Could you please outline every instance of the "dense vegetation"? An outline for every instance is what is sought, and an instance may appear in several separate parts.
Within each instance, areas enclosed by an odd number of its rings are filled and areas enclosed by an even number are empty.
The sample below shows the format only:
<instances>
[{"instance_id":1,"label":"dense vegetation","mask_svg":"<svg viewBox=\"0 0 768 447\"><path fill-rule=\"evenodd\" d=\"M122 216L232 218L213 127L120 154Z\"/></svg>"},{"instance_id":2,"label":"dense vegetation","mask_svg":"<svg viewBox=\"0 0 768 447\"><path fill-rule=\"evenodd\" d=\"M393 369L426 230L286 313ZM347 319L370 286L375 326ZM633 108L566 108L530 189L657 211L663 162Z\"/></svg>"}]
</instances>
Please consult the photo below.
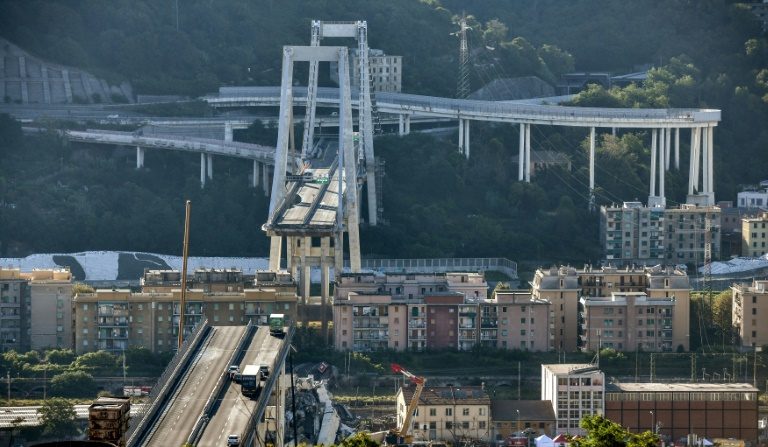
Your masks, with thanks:
<instances>
[{"instance_id":1,"label":"dense vegetation","mask_svg":"<svg viewBox=\"0 0 768 447\"><path fill-rule=\"evenodd\" d=\"M391 2L334 0L318 2L232 0L225 5L201 1L179 2L178 29L173 2L121 1L0 1L0 34L34 53L62 63L81 66L108 78L130 80L138 93L178 93L195 95L215 90L220 84L278 84L281 45L308 43L310 19L369 21L371 46L404 56L404 90L415 93L451 96L455 91L457 67L456 17L464 8L469 16L473 88L498 77L535 75L553 84L561 73L575 69L626 72L641 64L656 64L645 85L607 91L592 87L573 101L577 105L722 108L724 120L715 132L715 180L718 199L733 200L739 184L762 181L768 155L768 44L753 16L741 6L726 0L671 0L563 2L553 0L480 2L395 0ZM33 252L115 248L179 253L184 199L193 199L192 253L198 255L265 255L267 245L259 229L265 218L266 201L261 193L246 188L249 166L240 161L217 160L215 181L200 191L196 157L147 152L147 171L134 171L131 151L70 148L52 135L24 139L15 124L0 117L0 229L0 257ZM556 168L537 173L531 185L516 182L517 129L513 126L472 123L472 158L466 161L456 153L455 135L446 141L420 135L378 138L377 151L387 162L384 193L385 216L390 225L363 230L363 254L389 256L502 256L536 263L597 261L597 215L588 212L586 130L533 126L532 147L566 153L574 164L571 173ZM648 189L649 139L648 132L621 132L616 136L603 132L598 135L596 204L646 198ZM668 198L672 204L684 201L688 171L667 175ZM239 138L269 142L274 131L256 127ZM687 135L683 133L683 166L687 158Z\"/></svg>"}]
</instances>

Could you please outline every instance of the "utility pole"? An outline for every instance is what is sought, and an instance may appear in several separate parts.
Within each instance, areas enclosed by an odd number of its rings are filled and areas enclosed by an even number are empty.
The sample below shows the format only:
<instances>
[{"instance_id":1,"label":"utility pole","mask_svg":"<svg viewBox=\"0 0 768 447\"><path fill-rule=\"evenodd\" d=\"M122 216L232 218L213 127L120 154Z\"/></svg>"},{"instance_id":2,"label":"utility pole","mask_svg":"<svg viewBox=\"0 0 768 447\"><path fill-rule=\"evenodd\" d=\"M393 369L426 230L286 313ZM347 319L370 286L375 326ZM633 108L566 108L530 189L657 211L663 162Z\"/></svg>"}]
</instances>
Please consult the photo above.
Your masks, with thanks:
<instances>
[{"instance_id":1,"label":"utility pole","mask_svg":"<svg viewBox=\"0 0 768 447\"><path fill-rule=\"evenodd\" d=\"M183 258L181 278L181 291L179 311L180 316L179 320L178 337L178 350L181 350L184 337L185 310L186 300L187 266L188 257L189 239L191 201L187 199L185 207L185 225L183 247Z\"/></svg>"}]
</instances>

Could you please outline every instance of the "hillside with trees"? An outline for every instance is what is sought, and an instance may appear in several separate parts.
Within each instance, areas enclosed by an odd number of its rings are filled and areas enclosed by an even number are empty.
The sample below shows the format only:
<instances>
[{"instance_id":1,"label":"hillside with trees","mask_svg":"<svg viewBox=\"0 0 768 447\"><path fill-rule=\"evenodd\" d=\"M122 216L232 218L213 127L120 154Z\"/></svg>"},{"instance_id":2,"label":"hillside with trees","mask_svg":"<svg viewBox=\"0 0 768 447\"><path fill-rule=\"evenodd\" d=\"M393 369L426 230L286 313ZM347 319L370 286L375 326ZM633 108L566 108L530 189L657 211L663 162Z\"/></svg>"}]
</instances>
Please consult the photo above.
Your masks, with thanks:
<instances>
[{"instance_id":1,"label":"hillside with trees","mask_svg":"<svg viewBox=\"0 0 768 447\"><path fill-rule=\"evenodd\" d=\"M224 6L214 2L179 2L178 27L173 2L117 0L108 4L88 0L15 2L0 0L0 34L41 57L84 68L110 79L129 80L138 93L199 95L213 91L221 85L278 85L282 44L308 44L310 20L368 20L372 47L403 56L403 90L418 94L454 96L456 84L458 45L455 36L457 16L466 11L470 25L472 89L497 78L534 75L553 85L561 73L573 70L628 72L643 64L652 64L646 84L608 90L592 87L573 100L575 106L644 107L702 107L723 109L723 121L715 131L715 188L718 200L733 200L740 184L763 181L768 149L768 44L758 21L743 7L729 0L670 0L563 2L554 0L481 2L396 0L391 2L334 0L316 2L231 0ZM0 116L0 204L14 204L0 207L0 257L36 252L117 249L179 253L184 199L193 199L192 253L196 255L266 255L267 243L259 228L266 218L266 198L246 186L249 167L232 160L217 161L217 176L203 191L199 187L197 158L147 151L147 170L133 170L131 152L118 149L93 150L67 145L53 134L24 138L17 123ZM586 129L533 126L532 148L564 152L572 162L571 173L554 167L536 174L531 184L517 183L517 126L472 123L472 159L466 160L457 153L456 134L445 140L417 134L402 138L388 135L376 139L376 153L386 161L384 208L389 225L362 230L364 255L408 257L449 256L502 256L539 263L597 261L597 215L588 212ZM599 130L595 194L599 205L644 198L648 195L649 132ZM687 170L667 176L668 198L672 204L685 200ZM243 140L270 142L275 130L255 127L236 136ZM683 132L683 166L687 161L686 136Z\"/></svg>"}]
</instances>

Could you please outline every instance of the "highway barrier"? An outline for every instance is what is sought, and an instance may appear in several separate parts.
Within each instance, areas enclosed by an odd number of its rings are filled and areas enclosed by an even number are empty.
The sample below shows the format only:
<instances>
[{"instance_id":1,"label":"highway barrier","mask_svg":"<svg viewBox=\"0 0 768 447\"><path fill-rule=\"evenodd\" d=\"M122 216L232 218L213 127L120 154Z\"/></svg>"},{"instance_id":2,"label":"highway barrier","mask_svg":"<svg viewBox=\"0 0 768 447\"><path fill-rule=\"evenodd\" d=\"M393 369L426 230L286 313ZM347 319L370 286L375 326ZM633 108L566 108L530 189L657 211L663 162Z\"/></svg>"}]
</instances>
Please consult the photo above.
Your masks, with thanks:
<instances>
[{"instance_id":1,"label":"highway barrier","mask_svg":"<svg viewBox=\"0 0 768 447\"><path fill-rule=\"evenodd\" d=\"M126 434L128 447L140 445L144 438L150 422L154 421L159 410L164 406L171 391L177 386L181 370L186 368L190 360L199 348L202 342L210 332L210 327L206 318L195 327L164 371L150 393L147 404L142 415L137 415L135 423L131 423Z\"/></svg>"}]
</instances>

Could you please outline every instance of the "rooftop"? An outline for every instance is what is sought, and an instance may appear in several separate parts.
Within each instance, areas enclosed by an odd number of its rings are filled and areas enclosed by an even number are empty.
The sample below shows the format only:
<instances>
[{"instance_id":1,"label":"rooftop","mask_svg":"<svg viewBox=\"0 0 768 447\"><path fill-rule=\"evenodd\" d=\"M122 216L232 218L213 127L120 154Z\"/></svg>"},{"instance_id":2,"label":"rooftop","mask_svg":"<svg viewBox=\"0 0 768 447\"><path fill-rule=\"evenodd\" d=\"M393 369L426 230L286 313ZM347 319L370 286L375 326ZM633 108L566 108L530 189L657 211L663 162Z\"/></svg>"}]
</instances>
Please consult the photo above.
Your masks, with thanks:
<instances>
[{"instance_id":1,"label":"rooftop","mask_svg":"<svg viewBox=\"0 0 768 447\"><path fill-rule=\"evenodd\" d=\"M597 365L591 364L542 364L542 367L548 369L554 374L558 375L567 374L576 374L588 372L598 372L600 371Z\"/></svg>"},{"instance_id":2,"label":"rooftop","mask_svg":"<svg viewBox=\"0 0 768 447\"><path fill-rule=\"evenodd\" d=\"M490 405L490 399L483 387L474 387L470 386L464 387L449 387L425 387L422 392L419 401L420 405L452 405L458 401L466 405ZM401 387L406 402L410 402L416 387Z\"/></svg>"},{"instance_id":3,"label":"rooftop","mask_svg":"<svg viewBox=\"0 0 768 447\"><path fill-rule=\"evenodd\" d=\"M747 383L612 383L606 385L606 392L759 392L757 388Z\"/></svg>"},{"instance_id":4,"label":"rooftop","mask_svg":"<svg viewBox=\"0 0 768 447\"><path fill-rule=\"evenodd\" d=\"M518 416L517 412L519 409L519 419L530 421L542 421L549 420L553 421L556 419L551 401L545 400L516 400L500 399L491 401L491 410L494 421L501 421L505 420L510 421L517 420Z\"/></svg>"}]
</instances>

